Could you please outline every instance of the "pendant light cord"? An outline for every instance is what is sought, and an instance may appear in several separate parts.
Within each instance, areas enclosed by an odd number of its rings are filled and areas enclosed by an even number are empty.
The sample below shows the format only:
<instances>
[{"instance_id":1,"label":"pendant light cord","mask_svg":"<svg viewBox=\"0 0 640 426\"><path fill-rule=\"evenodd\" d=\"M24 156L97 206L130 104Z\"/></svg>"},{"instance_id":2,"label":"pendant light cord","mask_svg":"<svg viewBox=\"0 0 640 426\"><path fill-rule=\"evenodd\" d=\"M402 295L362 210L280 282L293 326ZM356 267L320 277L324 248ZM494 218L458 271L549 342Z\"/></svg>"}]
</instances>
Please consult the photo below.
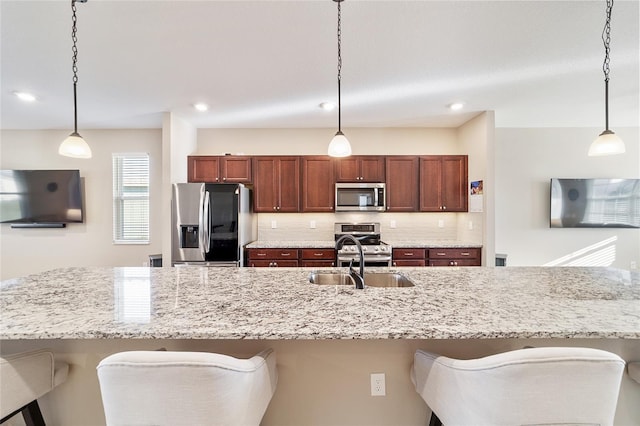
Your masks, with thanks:
<instances>
[{"instance_id":1,"label":"pendant light cord","mask_svg":"<svg viewBox=\"0 0 640 426\"><path fill-rule=\"evenodd\" d=\"M605 25L602 34L602 39L605 50L605 57L603 65L603 70L605 78L605 131L609 131L608 104L608 88L610 68L610 45L611 37L610 39L611 25L611 14L613 6L613 0L607 0L606 17Z\"/></svg>"},{"instance_id":2,"label":"pendant light cord","mask_svg":"<svg viewBox=\"0 0 640 426\"><path fill-rule=\"evenodd\" d=\"M337 23L337 30L338 52L337 72L338 92L338 132L341 133L341 70L342 66L341 49L341 0L336 0L337 2L338 18Z\"/></svg>"},{"instance_id":3,"label":"pendant light cord","mask_svg":"<svg viewBox=\"0 0 640 426\"><path fill-rule=\"evenodd\" d=\"M77 29L76 4L76 0L71 0L72 12L72 37L73 45L72 50L73 54L72 59L73 63L72 67L73 73L73 82L74 104L74 133L78 134L77 133L77 83L78 79L77 72L77 58L78 52L77 45Z\"/></svg>"}]
</instances>

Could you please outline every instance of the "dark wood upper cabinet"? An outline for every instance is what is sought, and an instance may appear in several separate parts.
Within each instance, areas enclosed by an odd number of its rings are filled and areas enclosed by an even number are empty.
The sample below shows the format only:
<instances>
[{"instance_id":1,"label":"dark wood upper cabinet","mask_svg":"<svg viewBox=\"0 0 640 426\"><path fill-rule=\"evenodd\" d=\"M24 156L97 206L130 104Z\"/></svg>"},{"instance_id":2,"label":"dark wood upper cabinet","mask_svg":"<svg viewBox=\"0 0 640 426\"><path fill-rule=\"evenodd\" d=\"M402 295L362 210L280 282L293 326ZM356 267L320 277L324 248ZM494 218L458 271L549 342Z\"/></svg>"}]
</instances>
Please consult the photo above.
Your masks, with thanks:
<instances>
[{"instance_id":1,"label":"dark wood upper cabinet","mask_svg":"<svg viewBox=\"0 0 640 426\"><path fill-rule=\"evenodd\" d=\"M335 160L336 168L336 182L385 182L385 156L353 156L345 158Z\"/></svg>"},{"instance_id":2,"label":"dark wood upper cabinet","mask_svg":"<svg viewBox=\"0 0 640 426\"><path fill-rule=\"evenodd\" d=\"M302 212L334 212L335 194L334 190L335 186L334 163L334 159L327 156L304 156L302 159Z\"/></svg>"},{"instance_id":3,"label":"dark wood upper cabinet","mask_svg":"<svg viewBox=\"0 0 640 426\"><path fill-rule=\"evenodd\" d=\"M420 211L431 212L468 212L468 191L467 187L468 175L468 157L464 155L454 156L420 156Z\"/></svg>"},{"instance_id":4,"label":"dark wood upper cabinet","mask_svg":"<svg viewBox=\"0 0 640 426\"><path fill-rule=\"evenodd\" d=\"M278 157L264 156L254 157L254 211L257 212L299 212L300 187L300 164L299 157L280 156Z\"/></svg>"},{"instance_id":5,"label":"dark wood upper cabinet","mask_svg":"<svg viewBox=\"0 0 640 426\"><path fill-rule=\"evenodd\" d=\"M386 201L387 207L387 211L406 212L418 211L418 199L419 193L417 184L419 176L419 164L418 157L414 156L390 156L386 158L386 191L387 197Z\"/></svg>"},{"instance_id":6,"label":"dark wood upper cabinet","mask_svg":"<svg viewBox=\"0 0 640 426\"><path fill-rule=\"evenodd\" d=\"M252 183L252 158L241 156L188 156L188 182L223 183Z\"/></svg>"}]
</instances>

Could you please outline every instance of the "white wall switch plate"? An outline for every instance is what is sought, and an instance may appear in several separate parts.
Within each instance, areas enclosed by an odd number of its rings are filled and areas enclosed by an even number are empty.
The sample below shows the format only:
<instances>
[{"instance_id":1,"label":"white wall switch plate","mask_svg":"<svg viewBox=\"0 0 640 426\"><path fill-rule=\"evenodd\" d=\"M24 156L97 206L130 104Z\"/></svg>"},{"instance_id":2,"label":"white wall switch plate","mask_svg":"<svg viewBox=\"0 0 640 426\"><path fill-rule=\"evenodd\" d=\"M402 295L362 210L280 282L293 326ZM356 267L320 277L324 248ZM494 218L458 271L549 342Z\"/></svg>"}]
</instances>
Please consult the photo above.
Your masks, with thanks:
<instances>
[{"instance_id":1,"label":"white wall switch plate","mask_svg":"<svg viewBox=\"0 0 640 426\"><path fill-rule=\"evenodd\" d=\"M309 224L309 227L312 229L316 229L316 222L315 220L311 220Z\"/></svg>"},{"instance_id":2,"label":"white wall switch plate","mask_svg":"<svg viewBox=\"0 0 640 426\"><path fill-rule=\"evenodd\" d=\"M438 227L440 228L444 228L444 220L440 219L439 221L438 219Z\"/></svg>"},{"instance_id":3,"label":"white wall switch plate","mask_svg":"<svg viewBox=\"0 0 640 426\"><path fill-rule=\"evenodd\" d=\"M468 221L468 228L469 230L473 230L473 223L472 221Z\"/></svg>"},{"instance_id":4,"label":"white wall switch plate","mask_svg":"<svg viewBox=\"0 0 640 426\"><path fill-rule=\"evenodd\" d=\"M637 269L637 262L635 261L631 261L630 264L630 269L633 270Z\"/></svg>"},{"instance_id":5,"label":"white wall switch plate","mask_svg":"<svg viewBox=\"0 0 640 426\"><path fill-rule=\"evenodd\" d=\"M371 373L371 396L386 396L385 374L383 373Z\"/></svg>"},{"instance_id":6,"label":"white wall switch plate","mask_svg":"<svg viewBox=\"0 0 640 426\"><path fill-rule=\"evenodd\" d=\"M390 228L396 228L397 226L396 220L391 220L390 223Z\"/></svg>"},{"instance_id":7,"label":"white wall switch plate","mask_svg":"<svg viewBox=\"0 0 640 426\"><path fill-rule=\"evenodd\" d=\"M276 229L277 227L277 222L276 220L272 220L271 223L271 227L272 229Z\"/></svg>"}]
</instances>

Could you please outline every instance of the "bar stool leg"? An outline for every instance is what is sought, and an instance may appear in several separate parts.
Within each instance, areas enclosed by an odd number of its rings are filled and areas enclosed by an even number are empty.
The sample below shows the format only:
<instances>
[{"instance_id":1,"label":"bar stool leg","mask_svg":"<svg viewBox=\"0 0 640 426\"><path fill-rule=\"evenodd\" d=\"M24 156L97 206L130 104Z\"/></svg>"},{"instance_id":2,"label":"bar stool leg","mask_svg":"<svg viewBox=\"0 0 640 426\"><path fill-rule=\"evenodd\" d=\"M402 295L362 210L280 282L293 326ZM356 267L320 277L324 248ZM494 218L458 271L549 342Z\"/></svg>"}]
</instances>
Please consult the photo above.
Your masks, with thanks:
<instances>
[{"instance_id":1,"label":"bar stool leg","mask_svg":"<svg viewBox=\"0 0 640 426\"><path fill-rule=\"evenodd\" d=\"M429 426L443 426L441 421L440 420L434 412L432 412L429 424Z\"/></svg>"}]
</instances>

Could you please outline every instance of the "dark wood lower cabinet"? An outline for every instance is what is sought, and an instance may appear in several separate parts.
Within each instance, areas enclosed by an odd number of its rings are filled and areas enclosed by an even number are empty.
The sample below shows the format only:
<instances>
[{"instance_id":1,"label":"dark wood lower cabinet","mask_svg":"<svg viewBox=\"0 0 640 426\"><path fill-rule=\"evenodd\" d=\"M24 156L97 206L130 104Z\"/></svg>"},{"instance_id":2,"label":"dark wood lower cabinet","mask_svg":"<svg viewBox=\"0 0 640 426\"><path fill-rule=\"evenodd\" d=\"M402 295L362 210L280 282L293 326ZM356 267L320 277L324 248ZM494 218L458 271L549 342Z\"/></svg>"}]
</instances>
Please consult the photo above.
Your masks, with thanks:
<instances>
[{"instance_id":1,"label":"dark wood lower cabinet","mask_svg":"<svg viewBox=\"0 0 640 426\"><path fill-rule=\"evenodd\" d=\"M481 266L481 248L442 248L438 249L430 248L393 248L393 259L392 264L397 267L408 266L420 267L421 266Z\"/></svg>"},{"instance_id":2,"label":"dark wood lower cabinet","mask_svg":"<svg viewBox=\"0 0 640 426\"><path fill-rule=\"evenodd\" d=\"M481 266L481 248L447 248L443 249L427 249L429 266Z\"/></svg>"},{"instance_id":3,"label":"dark wood lower cabinet","mask_svg":"<svg viewBox=\"0 0 640 426\"><path fill-rule=\"evenodd\" d=\"M246 266L253 267L334 267L336 258L334 249L317 249L313 248L297 249L286 248L276 249L259 249L247 249L247 262Z\"/></svg>"}]
</instances>

